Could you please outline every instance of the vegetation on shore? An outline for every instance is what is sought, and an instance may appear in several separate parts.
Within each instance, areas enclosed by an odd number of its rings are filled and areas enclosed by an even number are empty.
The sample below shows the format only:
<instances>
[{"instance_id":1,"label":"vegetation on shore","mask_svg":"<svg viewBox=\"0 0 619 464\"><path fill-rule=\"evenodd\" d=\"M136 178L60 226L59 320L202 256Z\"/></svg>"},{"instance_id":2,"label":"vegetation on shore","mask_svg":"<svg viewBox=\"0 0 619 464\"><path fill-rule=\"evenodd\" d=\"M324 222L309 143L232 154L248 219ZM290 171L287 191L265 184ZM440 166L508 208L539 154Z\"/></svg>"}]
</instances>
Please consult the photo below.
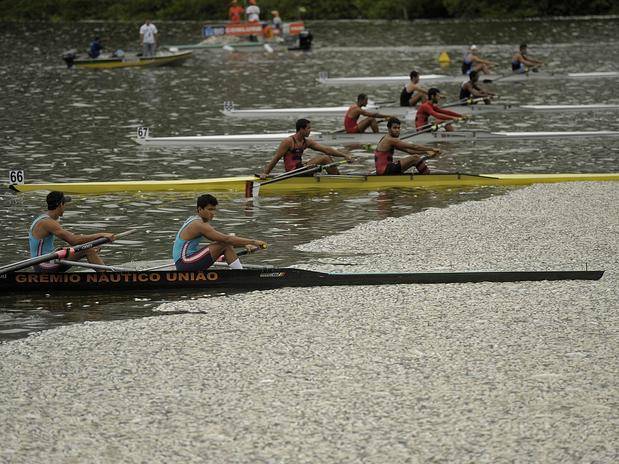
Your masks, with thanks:
<instances>
[{"instance_id":1,"label":"vegetation on shore","mask_svg":"<svg viewBox=\"0 0 619 464\"><path fill-rule=\"evenodd\" d=\"M269 19L271 10L277 9L284 19L407 19L430 18L516 18L557 16L619 14L619 3L614 0L573 0L569 2L562 0L258 0L263 19ZM0 19L7 20L141 20L148 18L155 20L207 20L218 21L227 19L228 0L21 0L0 0ZM244 5L248 0L239 0L239 4Z\"/></svg>"}]
</instances>

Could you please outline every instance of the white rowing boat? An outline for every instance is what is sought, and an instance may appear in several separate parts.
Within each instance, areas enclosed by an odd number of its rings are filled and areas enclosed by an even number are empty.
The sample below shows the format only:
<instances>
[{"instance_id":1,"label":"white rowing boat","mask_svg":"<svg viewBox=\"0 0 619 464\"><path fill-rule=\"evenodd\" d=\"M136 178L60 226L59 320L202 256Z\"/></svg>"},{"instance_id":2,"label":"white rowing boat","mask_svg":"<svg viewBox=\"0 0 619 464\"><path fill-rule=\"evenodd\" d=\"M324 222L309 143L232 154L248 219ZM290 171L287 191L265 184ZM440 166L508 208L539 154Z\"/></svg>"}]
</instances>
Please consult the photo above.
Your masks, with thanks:
<instances>
[{"instance_id":1,"label":"white rowing boat","mask_svg":"<svg viewBox=\"0 0 619 464\"><path fill-rule=\"evenodd\" d=\"M520 112L545 113L590 112L619 111L619 104L564 105L519 105L515 103L489 104L482 104L450 106L449 109L462 114L510 113ZM343 117L350 106L282 108L246 109L236 109L232 102L225 102L223 112L226 117L260 119L296 119L304 117L310 118L317 117ZM413 118L416 112L416 107L387 106L371 105L364 107L367 111L379 111L384 114L409 119Z\"/></svg>"},{"instance_id":2,"label":"white rowing boat","mask_svg":"<svg viewBox=\"0 0 619 464\"><path fill-rule=\"evenodd\" d=\"M400 139L419 144L441 142L451 143L464 142L476 142L510 140L546 139L585 138L600 138L619 137L619 131L565 131L551 132L547 131L539 132L495 132L480 130L463 130L450 132L442 131L421 133L410 131L401 134ZM210 146L253 146L262 145L275 146L294 133L275 133L224 135L194 136L150 137L148 128L139 128L136 142L144 146L189 146L193 147ZM341 146L356 144L376 144L386 133L371 133L350 134L343 132L324 133L318 132L313 132L310 137L317 142L328 145Z\"/></svg>"},{"instance_id":3,"label":"white rowing boat","mask_svg":"<svg viewBox=\"0 0 619 464\"><path fill-rule=\"evenodd\" d=\"M608 78L613 79L619 78L619 71L610 71L606 72L568 73L533 72L526 73L492 74L480 76L480 81L485 83L500 82L523 82L531 80L592 79ZM400 75L396 76L341 77L337 78L329 78L326 73L321 73L318 78L318 82L325 85L341 86L348 85L367 86L390 85L404 85L410 81L409 76ZM467 80L467 76L461 75L457 76L430 74L420 76L420 82L428 84L441 83L461 83Z\"/></svg>"}]
</instances>

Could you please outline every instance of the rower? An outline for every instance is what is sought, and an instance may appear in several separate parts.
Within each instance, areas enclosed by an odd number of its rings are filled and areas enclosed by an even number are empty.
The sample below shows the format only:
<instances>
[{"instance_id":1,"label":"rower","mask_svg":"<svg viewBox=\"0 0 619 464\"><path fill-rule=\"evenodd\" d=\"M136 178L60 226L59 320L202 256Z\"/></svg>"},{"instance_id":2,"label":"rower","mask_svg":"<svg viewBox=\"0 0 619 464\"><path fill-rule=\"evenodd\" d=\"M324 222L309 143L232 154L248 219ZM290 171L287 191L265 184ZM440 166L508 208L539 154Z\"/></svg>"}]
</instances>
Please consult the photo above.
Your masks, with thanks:
<instances>
[{"instance_id":1,"label":"rower","mask_svg":"<svg viewBox=\"0 0 619 464\"><path fill-rule=\"evenodd\" d=\"M333 162L332 156L342 157L351 163L352 157L348 154L339 151L331 147L320 144L313 140L308 138L311 132L311 122L303 118L296 121L296 133L282 141L271 160L260 175L260 179L265 179L282 157L284 161L285 172L301 169L306 166L312 166L332 164ZM302 159L303 152L309 148L323 153L323 155L318 155L304 163ZM326 169L327 174L340 174L336 166L331 166ZM309 173L308 175L313 175L313 173Z\"/></svg>"},{"instance_id":2,"label":"rower","mask_svg":"<svg viewBox=\"0 0 619 464\"><path fill-rule=\"evenodd\" d=\"M63 192L53 191L46 196L47 212L41 214L34 219L29 229L29 243L31 258L54 252L54 238L58 238L73 246L86 243L104 237L114 240L114 234L103 232L85 235L77 235L63 228L60 224L59 220L65 212L65 204L71 202L71 197L65 196ZM99 248L90 248L70 256L71 260L78 260L84 257L92 264L104 265L104 263L98 253ZM72 266L64 264L44 262L34 266L35 272L65 272Z\"/></svg>"},{"instance_id":3,"label":"rower","mask_svg":"<svg viewBox=\"0 0 619 464\"><path fill-rule=\"evenodd\" d=\"M209 268L222 254L231 269L242 269L243 267L233 247L238 246L244 246L249 253L259 248L264 248L268 245L260 240L249 239L222 233L216 230L208 223L214 217L218 201L215 197L209 194L204 194L197 198L197 215L190 216L179 229L173 245L173 258L177 271L200 271ZM200 249L199 243L204 237L212 243Z\"/></svg>"},{"instance_id":4,"label":"rower","mask_svg":"<svg viewBox=\"0 0 619 464\"><path fill-rule=\"evenodd\" d=\"M543 65L543 62L539 60L531 58L528 54L527 44L521 44L519 47L519 51L515 53L512 59L511 66L512 64L512 71L516 73L524 73L528 72L530 68L535 70L537 68Z\"/></svg>"},{"instance_id":5,"label":"rower","mask_svg":"<svg viewBox=\"0 0 619 464\"><path fill-rule=\"evenodd\" d=\"M479 79L479 73L476 71L471 71L469 75L469 80L464 82L461 87L459 98L463 105L467 105L472 100L476 98L482 98L485 104L489 104L492 97L496 96L496 94L487 91L480 88L478 83Z\"/></svg>"},{"instance_id":6,"label":"rower","mask_svg":"<svg viewBox=\"0 0 619 464\"><path fill-rule=\"evenodd\" d=\"M390 118L387 123L388 133L378 143L374 153L376 172L377 175L394 175L401 174L411 167L414 166L420 174L429 174L430 170L424 161L430 157L434 157L441 151L427 146L409 143L403 141L399 139L401 128L401 121L396 118ZM396 162L392 161L395 149L403 151L410 155Z\"/></svg>"},{"instance_id":7,"label":"rower","mask_svg":"<svg viewBox=\"0 0 619 464\"><path fill-rule=\"evenodd\" d=\"M418 131L419 130L429 127L429 117L432 116L439 122L455 119L458 120L466 117L458 113L441 108L438 105L440 90L436 88L432 88L428 90L428 100L418 107L415 119L415 125ZM454 129L451 124L447 124L444 129L447 131L453 131Z\"/></svg>"},{"instance_id":8,"label":"rower","mask_svg":"<svg viewBox=\"0 0 619 464\"><path fill-rule=\"evenodd\" d=\"M368 98L366 94L362 93L357 96L357 103L349 107L344 118L344 125L346 133L363 133L369 126L375 134L379 131L377 119L387 119L391 116L381 114L377 112L373 113L367 111L362 108L368 104ZM366 116L366 118L359 121L360 116Z\"/></svg>"},{"instance_id":9,"label":"rower","mask_svg":"<svg viewBox=\"0 0 619 464\"><path fill-rule=\"evenodd\" d=\"M400 106L407 107L415 107L420 101L424 101L427 97L427 90L419 86L420 76L417 71L411 71L410 76L410 81L402 90L400 96Z\"/></svg>"},{"instance_id":10,"label":"rower","mask_svg":"<svg viewBox=\"0 0 619 464\"><path fill-rule=\"evenodd\" d=\"M470 49L465 55L463 59L462 66L462 74L468 75L471 71L475 71L482 72L486 74L489 74L492 67L493 67L497 64L491 61L482 59L478 54L479 48L475 45L471 45Z\"/></svg>"}]
</instances>

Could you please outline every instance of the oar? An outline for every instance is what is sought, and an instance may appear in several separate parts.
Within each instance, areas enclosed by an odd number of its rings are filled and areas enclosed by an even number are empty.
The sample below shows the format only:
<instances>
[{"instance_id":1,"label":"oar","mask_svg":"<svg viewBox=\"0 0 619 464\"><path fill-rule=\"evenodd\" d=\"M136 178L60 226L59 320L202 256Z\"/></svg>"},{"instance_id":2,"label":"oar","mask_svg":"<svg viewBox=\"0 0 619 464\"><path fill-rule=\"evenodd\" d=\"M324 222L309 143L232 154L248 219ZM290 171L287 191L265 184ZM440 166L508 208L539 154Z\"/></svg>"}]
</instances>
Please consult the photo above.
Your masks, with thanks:
<instances>
[{"instance_id":1,"label":"oar","mask_svg":"<svg viewBox=\"0 0 619 464\"><path fill-rule=\"evenodd\" d=\"M443 108L450 107L468 105L466 106L473 104L481 102L485 99L491 97L477 97L473 98L464 98L457 101L442 105Z\"/></svg>"},{"instance_id":2,"label":"oar","mask_svg":"<svg viewBox=\"0 0 619 464\"><path fill-rule=\"evenodd\" d=\"M267 181L261 182L251 182L251 190L248 186L246 189L246 197L257 197L261 186L281 181L304 174L308 174L318 172L330 167L339 166L337 165L348 163L347 159L335 162L324 165L308 166L306 170L294 170L299 172L290 171L290 172Z\"/></svg>"},{"instance_id":3,"label":"oar","mask_svg":"<svg viewBox=\"0 0 619 464\"><path fill-rule=\"evenodd\" d=\"M456 122L453 120L446 120L439 123L433 124L428 124L422 127L422 129L400 137L400 141L401 140L409 139L421 134L429 132L436 132L439 128L444 126Z\"/></svg>"},{"instance_id":4,"label":"oar","mask_svg":"<svg viewBox=\"0 0 619 464\"><path fill-rule=\"evenodd\" d=\"M0 274L2 274L15 271L39 264L57 259L63 259L71 256L78 252L85 250L110 242L110 239L106 237L102 237L89 242L71 247L62 248L53 252L14 263L6 266L0 267ZM136 229L132 229L115 235L116 239L136 232Z\"/></svg>"},{"instance_id":5,"label":"oar","mask_svg":"<svg viewBox=\"0 0 619 464\"><path fill-rule=\"evenodd\" d=\"M501 75L495 79L492 79L486 78L482 80L482 83L491 83L496 82L500 80L520 73L516 73L512 72L513 73L508 73Z\"/></svg>"},{"instance_id":6,"label":"oar","mask_svg":"<svg viewBox=\"0 0 619 464\"><path fill-rule=\"evenodd\" d=\"M140 270L139 272L143 272L156 270L175 266L175 262L170 262L172 263L168 263L145 269ZM235 250L237 256L241 256L249 254L257 251L261 249L267 249L267 245L262 247L259 247L255 250L250 251L245 248L239 250ZM220 262L220 258L224 256L222 254L215 262L214 264Z\"/></svg>"}]
</instances>

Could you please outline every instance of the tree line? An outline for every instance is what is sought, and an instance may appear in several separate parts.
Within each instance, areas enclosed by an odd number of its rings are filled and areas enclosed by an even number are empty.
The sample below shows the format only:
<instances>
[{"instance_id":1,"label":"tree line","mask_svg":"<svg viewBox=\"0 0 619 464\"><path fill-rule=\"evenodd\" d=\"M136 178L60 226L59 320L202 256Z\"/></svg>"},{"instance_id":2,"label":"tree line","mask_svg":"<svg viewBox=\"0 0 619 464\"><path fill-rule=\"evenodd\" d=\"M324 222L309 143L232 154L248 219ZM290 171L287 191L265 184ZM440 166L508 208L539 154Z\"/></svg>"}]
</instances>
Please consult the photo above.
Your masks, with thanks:
<instances>
[{"instance_id":1,"label":"tree line","mask_svg":"<svg viewBox=\"0 0 619 464\"><path fill-rule=\"evenodd\" d=\"M271 10L278 10L285 20L304 19L401 19L406 20L440 18L517 18L559 16L619 14L619 3L615 0L510 0L258 0L263 19L269 19ZM227 20L228 0L28 0L0 0L0 20L40 20L63 21L88 20L142 20L147 18L155 20L198 20L212 21ZM244 5L248 0L238 0L239 4Z\"/></svg>"}]
</instances>

